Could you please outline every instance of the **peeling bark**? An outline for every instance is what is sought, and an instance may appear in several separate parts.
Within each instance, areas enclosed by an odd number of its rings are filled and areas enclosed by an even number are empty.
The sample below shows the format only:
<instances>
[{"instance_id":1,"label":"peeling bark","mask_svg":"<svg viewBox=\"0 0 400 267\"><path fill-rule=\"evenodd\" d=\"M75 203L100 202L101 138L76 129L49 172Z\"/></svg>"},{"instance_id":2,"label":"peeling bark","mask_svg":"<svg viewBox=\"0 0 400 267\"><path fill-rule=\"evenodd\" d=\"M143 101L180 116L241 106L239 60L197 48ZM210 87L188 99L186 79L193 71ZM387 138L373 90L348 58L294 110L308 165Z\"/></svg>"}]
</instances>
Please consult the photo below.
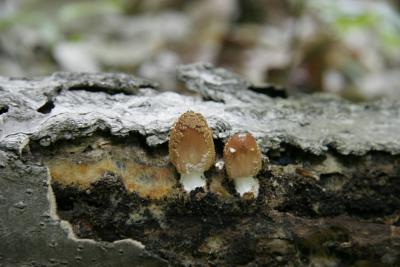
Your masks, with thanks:
<instances>
[{"instance_id":1,"label":"peeling bark","mask_svg":"<svg viewBox=\"0 0 400 267\"><path fill-rule=\"evenodd\" d=\"M99 74L63 73L31 80L0 77L0 266L44 266L65 265L88 266L188 266L258 266L400 266L400 106L398 102L386 100L372 103L353 104L325 95L300 96L284 98L265 95L232 73L206 65L197 64L180 67L178 74L189 90L195 91L200 97L184 96L170 92L159 92L153 83L124 74ZM167 145L169 129L179 115L188 110L193 110L204 115L213 131L218 163L222 158L222 147L228 137L237 132L249 131L255 136L265 157L263 169L258 176L260 183L260 193L257 199L239 198L220 163L206 173L208 189L185 193L178 183L179 175L169 161Z\"/></svg>"}]
</instances>

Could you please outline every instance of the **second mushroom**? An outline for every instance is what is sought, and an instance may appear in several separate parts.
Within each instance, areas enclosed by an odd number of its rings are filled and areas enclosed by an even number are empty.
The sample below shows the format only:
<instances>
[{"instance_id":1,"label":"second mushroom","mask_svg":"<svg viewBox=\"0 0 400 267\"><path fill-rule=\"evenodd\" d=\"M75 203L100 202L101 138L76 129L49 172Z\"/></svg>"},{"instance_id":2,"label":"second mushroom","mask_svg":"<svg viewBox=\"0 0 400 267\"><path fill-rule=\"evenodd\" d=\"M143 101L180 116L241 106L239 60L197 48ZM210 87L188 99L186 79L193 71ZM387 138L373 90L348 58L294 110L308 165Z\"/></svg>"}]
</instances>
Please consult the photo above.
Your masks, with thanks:
<instances>
[{"instance_id":1,"label":"second mushroom","mask_svg":"<svg viewBox=\"0 0 400 267\"><path fill-rule=\"evenodd\" d=\"M262 168L262 162L261 153L256 141L250 133L240 133L232 136L225 145L223 154L227 173L229 178L233 180L237 192L242 196L246 193L253 193L254 197L258 197L259 186L259 182L255 177Z\"/></svg>"}]
</instances>

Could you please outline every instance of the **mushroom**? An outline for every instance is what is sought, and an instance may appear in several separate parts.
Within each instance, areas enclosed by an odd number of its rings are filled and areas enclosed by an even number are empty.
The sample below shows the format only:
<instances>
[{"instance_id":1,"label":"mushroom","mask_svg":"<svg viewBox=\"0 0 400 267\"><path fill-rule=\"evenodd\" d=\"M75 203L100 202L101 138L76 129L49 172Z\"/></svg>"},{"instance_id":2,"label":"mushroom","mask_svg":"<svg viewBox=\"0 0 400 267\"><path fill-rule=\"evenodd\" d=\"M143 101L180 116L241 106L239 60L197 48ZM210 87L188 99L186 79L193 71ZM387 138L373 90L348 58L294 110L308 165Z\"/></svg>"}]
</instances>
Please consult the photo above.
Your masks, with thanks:
<instances>
[{"instance_id":1,"label":"mushroom","mask_svg":"<svg viewBox=\"0 0 400 267\"><path fill-rule=\"evenodd\" d=\"M192 111L188 111L180 116L170 132L169 149L169 156L171 161L181 176L180 181L186 191L189 192L199 187L205 187L206 183L204 172L212 166L215 160L215 150L212 135L212 131L209 127L204 117L200 114Z\"/></svg>"},{"instance_id":2,"label":"mushroom","mask_svg":"<svg viewBox=\"0 0 400 267\"><path fill-rule=\"evenodd\" d=\"M249 133L239 133L232 136L225 145L223 155L228 176L234 182L236 191L242 196L247 192L253 193L254 197L258 197L259 185L259 181L254 178L258 173L261 170L262 164L261 152L253 136Z\"/></svg>"}]
</instances>

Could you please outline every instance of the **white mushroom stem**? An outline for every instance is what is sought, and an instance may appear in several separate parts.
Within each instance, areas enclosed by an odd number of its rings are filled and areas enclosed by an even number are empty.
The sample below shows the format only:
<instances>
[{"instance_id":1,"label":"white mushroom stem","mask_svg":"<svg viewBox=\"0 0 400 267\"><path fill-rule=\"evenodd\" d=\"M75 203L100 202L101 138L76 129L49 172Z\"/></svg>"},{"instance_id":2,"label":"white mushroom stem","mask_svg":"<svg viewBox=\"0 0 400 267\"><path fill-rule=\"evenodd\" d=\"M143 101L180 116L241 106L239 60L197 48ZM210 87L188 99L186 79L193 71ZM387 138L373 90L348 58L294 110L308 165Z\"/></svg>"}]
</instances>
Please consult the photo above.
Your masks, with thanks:
<instances>
[{"instance_id":1,"label":"white mushroom stem","mask_svg":"<svg viewBox=\"0 0 400 267\"><path fill-rule=\"evenodd\" d=\"M253 177L249 176L247 177L245 177L235 178L234 181L236 191L241 195L239 196L243 196L245 193L250 192L254 194L254 198L258 196L259 188L259 181Z\"/></svg>"},{"instance_id":2,"label":"white mushroom stem","mask_svg":"<svg viewBox=\"0 0 400 267\"><path fill-rule=\"evenodd\" d=\"M198 187L204 187L204 189L206 185L206 181L203 172L195 171L194 171L186 174L181 174L180 181L183 186L184 190L187 192L189 192L196 189Z\"/></svg>"}]
</instances>

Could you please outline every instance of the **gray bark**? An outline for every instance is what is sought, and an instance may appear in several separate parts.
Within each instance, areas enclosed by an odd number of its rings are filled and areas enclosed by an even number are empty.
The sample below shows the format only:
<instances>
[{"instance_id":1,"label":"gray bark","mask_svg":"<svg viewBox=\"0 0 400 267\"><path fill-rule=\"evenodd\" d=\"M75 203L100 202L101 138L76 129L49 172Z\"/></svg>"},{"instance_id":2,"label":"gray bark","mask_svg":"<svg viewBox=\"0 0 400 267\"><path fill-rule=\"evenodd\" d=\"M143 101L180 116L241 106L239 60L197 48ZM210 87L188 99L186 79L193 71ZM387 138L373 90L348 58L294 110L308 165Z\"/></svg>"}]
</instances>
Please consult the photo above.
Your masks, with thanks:
<instances>
[{"instance_id":1,"label":"gray bark","mask_svg":"<svg viewBox=\"0 0 400 267\"><path fill-rule=\"evenodd\" d=\"M400 179L400 115L399 100L385 100L362 104L350 103L328 95L294 96L287 98L274 97L248 90L251 85L228 71L201 64L180 67L177 73L188 89L196 92L198 96L186 96L171 92L158 92L156 84L134 77L122 74L57 73L52 76L32 79L0 78L0 266L48 266L65 265L88 266L112 266L215 265L219 266L244 265L340 266L365 264L391 266L400 265ZM164 159L169 130L179 115L188 110L193 110L204 115L213 131L215 141L221 144L231 135L238 132L249 131L255 136L267 160L260 175L261 193L257 200L240 199L230 188L229 181L224 183L229 197L214 197L212 192L186 196L177 186L174 190L179 197L152 203L160 206L168 220L181 222L180 229L174 229L169 225L152 229L157 234L137 237L114 232L106 242L102 230L94 230L87 235L79 231L69 219L79 217L78 213L58 211L54 198L61 199L67 188L52 183L46 163L54 157L67 157L66 148L85 144L106 132L108 141L135 139L144 150L150 150ZM192 218L207 219L198 225L204 236L195 242L196 234L188 230L193 224ZM218 219L223 221L232 218L233 224L213 226L205 234L203 226ZM188 234L180 242L190 242L190 248L180 249L178 231ZM162 240L163 230L172 235L177 241ZM102 216L99 212L83 211L88 217ZM100 221L90 221L92 225L108 224ZM212 170L207 179L213 178L217 170ZM217 236L219 241L210 245ZM92 190L103 187L94 185Z\"/></svg>"}]
</instances>

